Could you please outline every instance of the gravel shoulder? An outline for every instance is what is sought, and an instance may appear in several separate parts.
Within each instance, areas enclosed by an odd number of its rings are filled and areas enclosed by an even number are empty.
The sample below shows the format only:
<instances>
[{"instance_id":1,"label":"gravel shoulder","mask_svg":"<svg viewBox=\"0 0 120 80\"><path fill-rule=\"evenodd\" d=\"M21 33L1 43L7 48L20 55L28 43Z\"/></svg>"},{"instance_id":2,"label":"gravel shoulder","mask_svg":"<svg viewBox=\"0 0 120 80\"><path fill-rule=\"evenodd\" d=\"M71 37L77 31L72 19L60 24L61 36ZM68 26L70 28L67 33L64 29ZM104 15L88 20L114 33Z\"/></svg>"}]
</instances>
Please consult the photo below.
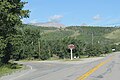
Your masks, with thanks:
<instances>
[{"instance_id":1,"label":"gravel shoulder","mask_svg":"<svg viewBox=\"0 0 120 80\"><path fill-rule=\"evenodd\" d=\"M53 63L66 64L76 64L87 63L99 60L106 58L104 57L94 57L92 58L84 58L77 60L69 61L71 60L56 60L48 61L50 60L46 61L32 61L32 62L45 63Z\"/></svg>"}]
</instances>

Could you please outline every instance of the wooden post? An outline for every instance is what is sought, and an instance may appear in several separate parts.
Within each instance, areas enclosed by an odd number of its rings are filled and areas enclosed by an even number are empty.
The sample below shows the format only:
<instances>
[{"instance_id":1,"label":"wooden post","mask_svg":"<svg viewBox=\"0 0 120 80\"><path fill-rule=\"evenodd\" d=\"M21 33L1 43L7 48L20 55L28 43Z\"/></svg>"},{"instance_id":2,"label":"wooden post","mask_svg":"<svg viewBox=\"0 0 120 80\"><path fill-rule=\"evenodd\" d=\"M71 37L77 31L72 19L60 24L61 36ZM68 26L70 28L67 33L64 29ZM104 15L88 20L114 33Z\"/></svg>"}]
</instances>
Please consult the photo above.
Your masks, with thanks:
<instances>
[{"instance_id":1,"label":"wooden post","mask_svg":"<svg viewBox=\"0 0 120 80\"><path fill-rule=\"evenodd\" d=\"M40 58L40 41L38 39L38 43L39 51L39 60Z\"/></svg>"}]
</instances>

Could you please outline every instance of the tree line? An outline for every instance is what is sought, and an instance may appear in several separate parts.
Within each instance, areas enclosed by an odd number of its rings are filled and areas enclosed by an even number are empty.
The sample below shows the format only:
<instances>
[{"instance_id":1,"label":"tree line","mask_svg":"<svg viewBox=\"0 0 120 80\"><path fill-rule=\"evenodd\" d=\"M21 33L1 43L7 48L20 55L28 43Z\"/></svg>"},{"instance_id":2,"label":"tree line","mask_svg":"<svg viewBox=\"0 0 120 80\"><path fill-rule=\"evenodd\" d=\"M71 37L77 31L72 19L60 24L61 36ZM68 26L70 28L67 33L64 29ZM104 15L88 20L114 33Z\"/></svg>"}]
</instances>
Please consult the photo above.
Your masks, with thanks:
<instances>
[{"instance_id":1,"label":"tree line","mask_svg":"<svg viewBox=\"0 0 120 80\"><path fill-rule=\"evenodd\" d=\"M35 59L46 60L52 57L57 57L61 59L68 58L70 58L70 49L68 49L68 45L70 44L74 44L76 48L73 51L73 56L79 57L80 58L82 56L89 56L87 57L95 56L99 56L103 54L106 54L112 52L112 48L116 48L110 45L105 45L97 43L93 44L88 44L81 41L81 40L69 37L66 37L59 39L54 40L50 39L42 39L42 35L41 32L42 34L41 28L37 27L36 28L34 27L26 27L26 25L23 25L25 26L15 29L17 30L17 34L11 37L12 52L11 59L17 60L26 59L31 60Z\"/></svg>"}]
</instances>

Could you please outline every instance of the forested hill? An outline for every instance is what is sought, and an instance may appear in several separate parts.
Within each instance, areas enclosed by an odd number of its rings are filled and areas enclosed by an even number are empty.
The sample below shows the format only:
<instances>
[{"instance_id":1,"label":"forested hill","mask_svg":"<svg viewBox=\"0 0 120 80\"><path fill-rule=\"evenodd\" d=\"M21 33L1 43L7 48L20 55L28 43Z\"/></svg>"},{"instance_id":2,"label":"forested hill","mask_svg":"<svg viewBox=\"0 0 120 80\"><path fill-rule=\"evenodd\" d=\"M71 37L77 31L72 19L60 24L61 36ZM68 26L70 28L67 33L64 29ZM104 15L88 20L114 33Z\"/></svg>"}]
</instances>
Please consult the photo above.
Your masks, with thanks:
<instances>
[{"instance_id":1,"label":"forested hill","mask_svg":"<svg viewBox=\"0 0 120 80\"><path fill-rule=\"evenodd\" d=\"M119 42L120 38L119 40L120 34L119 36L120 30L120 28L112 27L97 27L93 26L95 27L89 26L73 26L62 28L48 27L44 27L28 25L24 25L25 27L23 28L28 28L33 29L35 28L40 30L41 38L43 40L57 40L62 39L66 37L68 37L80 40L83 42L87 43L91 43L93 38L93 42L96 43L106 44L109 43L115 43ZM117 38L119 39L116 39Z\"/></svg>"},{"instance_id":2,"label":"forested hill","mask_svg":"<svg viewBox=\"0 0 120 80\"><path fill-rule=\"evenodd\" d=\"M119 33L120 28L110 27L99 27L83 26L85 27L78 26L74 26L62 28L48 27L44 27L28 25L24 24L23 26L17 28L17 34L10 37L11 42L12 46L12 50L11 59L19 60L22 59L30 59L28 60L35 59L45 60L48 59L53 58L57 59L70 58L70 50L68 49L68 45L70 44L74 44L76 48L73 51L73 56L79 57L84 56L89 56L87 57L94 56L101 56L102 54L106 54L111 52L113 47L114 49L115 47L116 51L120 50L120 45L118 44L116 47L115 43L119 43L119 42L120 40L116 39L120 37ZM0 46L3 47L5 46Z\"/></svg>"},{"instance_id":3,"label":"forested hill","mask_svg":"<svg viewBox=\"0 0 120 80\"><path fill-rule=\"evenodd\" d=\"M115 40L119 37L120 37L119 35L116 35L120 33L119 32L120 28L116 27L118 28L114 27L101 27L93 26L95 27L91 26L82 26L84 27L76 26L70 26L72 27L67 27L67 29L74 30L75 31L79 31L80 35L75 38L78 39L79 39L85 42L90 43L91 43L92 38L93 38L93 42L96 43L106 44L110 43L119 42L119 40ZM115 36L117 37L116 38L112 38L113 36L116 37ZM117 34L115 35L114 36L115 33ZM110 35L114 35L112 36Z\"/></svg>"},{"instance_id":4,"label":"forested hill","mask_svg":"<svg viewBox=\"0 0 120 80\"><path fill-rule=\"evenodd\" d=\"M118 35L119 33L120 28L110 27L100 27L82 26L84 27L78 26L73 26L62 28L48 27L44 27L28 25L24 25L22 28L18 28L18 35L14 36L13 41L15 51L13 52L15 53L12 57L15 59L29 59L34 58L39 59L37 58L44 60L48 59L52 57L64 58L68 58L70 57L69 50L67 46L70 44L74 44L76 47L74 51L74 56L100 56L101 54L105 54L111 52L112 48L115 48L117 51L120 50L120 45L116 46L115 46L116 44L114 43L120 43L118 39L120 35ZM111 38L114 37L116 38Z\"/></svg>"}]
</instances>

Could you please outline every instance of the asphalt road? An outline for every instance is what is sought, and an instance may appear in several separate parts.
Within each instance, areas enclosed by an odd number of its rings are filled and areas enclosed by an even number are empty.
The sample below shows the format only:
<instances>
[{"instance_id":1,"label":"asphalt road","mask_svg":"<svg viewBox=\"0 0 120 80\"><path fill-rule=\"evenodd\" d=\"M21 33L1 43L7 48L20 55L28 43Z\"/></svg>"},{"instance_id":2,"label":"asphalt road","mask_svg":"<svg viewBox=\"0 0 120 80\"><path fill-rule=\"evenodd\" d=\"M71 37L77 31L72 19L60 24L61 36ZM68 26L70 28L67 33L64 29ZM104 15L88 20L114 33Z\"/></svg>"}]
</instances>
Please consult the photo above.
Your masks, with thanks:
<instances>
[{"instance_id":1,"label":"asphalt road","mask_svg":"<svg viewBox=\"0 0 120 80\"><path fill-rule=\"evenodd\" d=\"M25 65L29 66L30 68L29 70L25 70L21 72L18 73L18 72L12 75L8 76L2 77L0 80L120 80L120 52L116 52L112 54L111 54L108 56L102 59L96 60L95 61L89 60L85 62L80 61L64 62L53 61L41 62L21 62Z\"/></svg>"}]
</instances>

